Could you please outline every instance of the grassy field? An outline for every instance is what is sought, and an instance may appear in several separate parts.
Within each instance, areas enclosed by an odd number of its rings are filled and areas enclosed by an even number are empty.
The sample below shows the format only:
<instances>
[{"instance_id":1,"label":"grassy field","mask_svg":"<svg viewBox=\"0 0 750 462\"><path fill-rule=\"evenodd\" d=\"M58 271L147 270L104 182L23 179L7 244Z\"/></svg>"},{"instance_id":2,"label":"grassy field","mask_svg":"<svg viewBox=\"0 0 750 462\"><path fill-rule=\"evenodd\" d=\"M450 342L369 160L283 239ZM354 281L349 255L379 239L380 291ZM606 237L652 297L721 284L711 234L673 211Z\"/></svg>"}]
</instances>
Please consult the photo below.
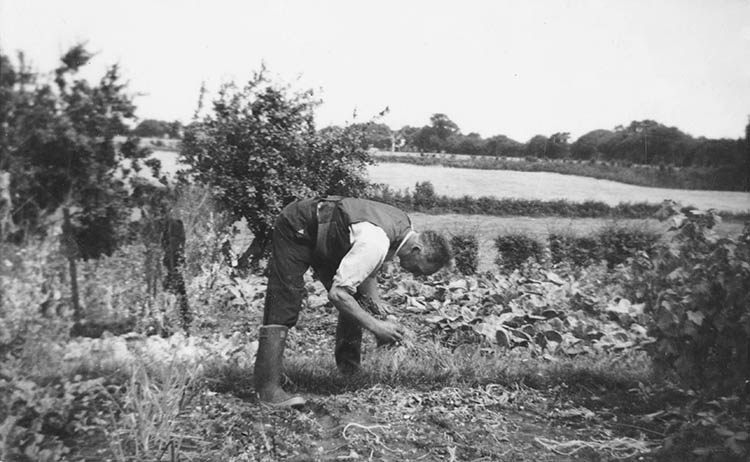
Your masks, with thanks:
<instances>
[{"instance_id":1,"label":"grassy field","mask_svg":"<svg viewBox=\"0 0 750 462\"><path fill-rule=\"evenodd\" d=\"M667 198L686 206L690 205L703 209L713 208L720 211L739 212L750 212L750 193L717 191L707 191L652 188L624 184L606 180L544 172L525 172L502 170L481 170L435 166L423 166L395 163L382 163L368 167L371 181L385 184L395 189L414 189L416 182L431 181L437 194L453 197L470 196L488 196L545 200L565 199L574 202L589 200L600 201L613 206L623 202L639 202L660 203Z\"/></svg>"},{"instance_id":2,"label":"grassy field","mask_svg":"<svg viewBox=\"0 0 750 462\"><path fill-rule=\"evenodd\" d=\"M416 182L431 181L437 194L458 197L466 195L477 197L486 196L546 200L565 199L574 202L589 200L600 201L612 206L625 202L635 203L640 202L659 203L668 198L686 206L692 205L701 209L713 208L718 210L739 213L750 212L750 193L736 192L688 190L644 187L586 177L545 172L530 172L503 170L484 170L435 166L424 166L382 162L367 168L371 181L384 184L396 189L414 188ZM151 157L161 160L162 172L170 176L181 167L177 160L177 152L157 149ZM149 172L145 170L141 173L147 176Z\"/></svg>"},{"instance_id":3,"label":"grassy field","mask_svg":"<svg viewBox=\"0 0 750 462\"><path fill-rule=\"evenodd\" d=\"M552 172L562 174L608 180L629 184L649 187L700 190L747 191L747 172L742 172L746 167L741 165L733 166L726 165L718 167L680 167L660 165L649 165L612 161L588 161L569 159L549 159L509 157L475 156L427 153L423 155L418 153L395 153L374 151L373 155L381 162L394 162L418 165L439 165L447 167L490 170L505 170L529 172Z\"/></svg>"}]
</instances>

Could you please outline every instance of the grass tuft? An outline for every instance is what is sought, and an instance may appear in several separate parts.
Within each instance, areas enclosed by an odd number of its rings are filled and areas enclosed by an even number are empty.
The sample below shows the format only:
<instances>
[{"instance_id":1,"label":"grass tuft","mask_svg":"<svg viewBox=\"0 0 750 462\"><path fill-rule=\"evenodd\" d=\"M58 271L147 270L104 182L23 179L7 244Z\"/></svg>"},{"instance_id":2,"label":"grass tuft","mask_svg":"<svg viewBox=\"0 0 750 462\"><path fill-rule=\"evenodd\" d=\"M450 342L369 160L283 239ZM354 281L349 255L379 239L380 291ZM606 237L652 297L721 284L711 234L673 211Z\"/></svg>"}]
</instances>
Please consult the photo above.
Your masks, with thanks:
<instances>
[{"instance_id":1,"label":"grass tuft","mask_svg":"<svg viewBox=\"0 0 750 462\"><path fill-rule=\"evenodd\" d=\"M484 348L479 345L468 345L452 350L434 341L410 347L403 346L376 349L365 356L360 373L346 377L338 372L332 359L316 354L287 359L285 371L291 383L300 392L328 395L373 386L379 384L425 390L439 389L445 387L470 387L497 384L509 385L522 384L537 388L542 388L562 384L573 385L577 383L592 384L618 388L636 386L652 377L651 363L643 352L632 352L621 354L602 354L567 358L545 359L525 352Z\"/></svg>"}]
</instances>

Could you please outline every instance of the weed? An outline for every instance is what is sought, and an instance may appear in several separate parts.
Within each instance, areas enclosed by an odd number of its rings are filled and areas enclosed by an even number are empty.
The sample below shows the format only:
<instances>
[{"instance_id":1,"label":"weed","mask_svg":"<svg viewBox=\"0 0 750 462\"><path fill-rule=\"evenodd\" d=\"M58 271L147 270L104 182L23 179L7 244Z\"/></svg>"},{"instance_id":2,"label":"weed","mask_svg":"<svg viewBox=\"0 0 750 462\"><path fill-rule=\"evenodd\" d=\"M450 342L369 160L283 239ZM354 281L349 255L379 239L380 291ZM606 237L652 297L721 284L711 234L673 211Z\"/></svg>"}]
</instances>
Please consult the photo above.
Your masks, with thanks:
<instances>
[{"instance_id":1,"label":"weed","mask_svg":"<svg viewBox=\"0 0 750 462\"><path fill-rule=\"evenodd\" d=\"M150 368L138 361L133 367L123 395L119 397L112 397L113 409L108 436L111 450L117 461L161 460L168 450L171 455L171 460L176 460L175 454L179 454L185 436L178 432L181 417L186 407L197 391L196 382L196 369L192 366L174 363L157 368Z\"/></svg>"}]
</instances>

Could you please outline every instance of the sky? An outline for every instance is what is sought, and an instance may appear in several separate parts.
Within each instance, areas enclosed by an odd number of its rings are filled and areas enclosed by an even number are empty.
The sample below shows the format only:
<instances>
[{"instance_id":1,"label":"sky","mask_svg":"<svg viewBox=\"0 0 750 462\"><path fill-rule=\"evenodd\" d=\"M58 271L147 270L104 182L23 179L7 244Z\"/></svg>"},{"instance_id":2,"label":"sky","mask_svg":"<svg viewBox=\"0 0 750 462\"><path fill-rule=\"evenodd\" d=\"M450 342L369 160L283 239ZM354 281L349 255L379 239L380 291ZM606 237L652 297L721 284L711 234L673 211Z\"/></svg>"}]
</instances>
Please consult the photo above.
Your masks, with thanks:
<instances>
[{"instance_id":1,"label":"sky","mask_svg":"<svg viewBox=\"0 0 750 462\"><path fill-rule=\"evenodd\" d=\"M64 51L83 40L96 55L86 75L97 80L108 65L119 64L138 105L138 117L189 122L195 111L202 81L214 95L223 82L245 83L264 64L275 80L299 90L313 89L323 102L315 114L318 126L368 121L386 107L391 111L378 120L396 129L404 125L424 126L433 113L444 113L466 133L475 132L485 137L503 134L523 143L535 135L569 131L574 139L592 130L630 124L631 120L653 119L696 136L742 138L750 113L750 0L489 0L485 1L401 0L236 0L191 1L187 0L0 0L0 51L12 55L21 49L36 70L51 71Z\"/></svg>"}]
</instances>

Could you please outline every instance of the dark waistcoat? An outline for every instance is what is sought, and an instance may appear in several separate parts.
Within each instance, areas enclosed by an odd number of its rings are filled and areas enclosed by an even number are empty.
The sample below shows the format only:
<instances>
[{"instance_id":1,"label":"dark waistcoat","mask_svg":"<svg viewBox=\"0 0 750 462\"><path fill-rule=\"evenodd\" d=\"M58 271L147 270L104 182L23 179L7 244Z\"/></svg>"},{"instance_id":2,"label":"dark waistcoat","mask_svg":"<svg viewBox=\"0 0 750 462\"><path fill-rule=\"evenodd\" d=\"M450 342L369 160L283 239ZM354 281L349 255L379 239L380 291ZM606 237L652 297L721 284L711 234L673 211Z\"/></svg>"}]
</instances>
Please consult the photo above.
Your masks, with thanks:
<instances>
[{"instance_id":1,"label":"dark waistcoat","mask_svg":"<svg viewBox=\"0 0 750 462\"><path fill-rule=\"evenodd\" d=\"M369 222L384 230L390 242L389 252L395 251L411 229L411 221L406 213L395 207L378 202L363 199L331 197L322 200L318 208L318 234L315 252L316 258L320 263L337 267L341 260L351 248L349 226L361 222Z\"/></svg>"}]
</instances>

